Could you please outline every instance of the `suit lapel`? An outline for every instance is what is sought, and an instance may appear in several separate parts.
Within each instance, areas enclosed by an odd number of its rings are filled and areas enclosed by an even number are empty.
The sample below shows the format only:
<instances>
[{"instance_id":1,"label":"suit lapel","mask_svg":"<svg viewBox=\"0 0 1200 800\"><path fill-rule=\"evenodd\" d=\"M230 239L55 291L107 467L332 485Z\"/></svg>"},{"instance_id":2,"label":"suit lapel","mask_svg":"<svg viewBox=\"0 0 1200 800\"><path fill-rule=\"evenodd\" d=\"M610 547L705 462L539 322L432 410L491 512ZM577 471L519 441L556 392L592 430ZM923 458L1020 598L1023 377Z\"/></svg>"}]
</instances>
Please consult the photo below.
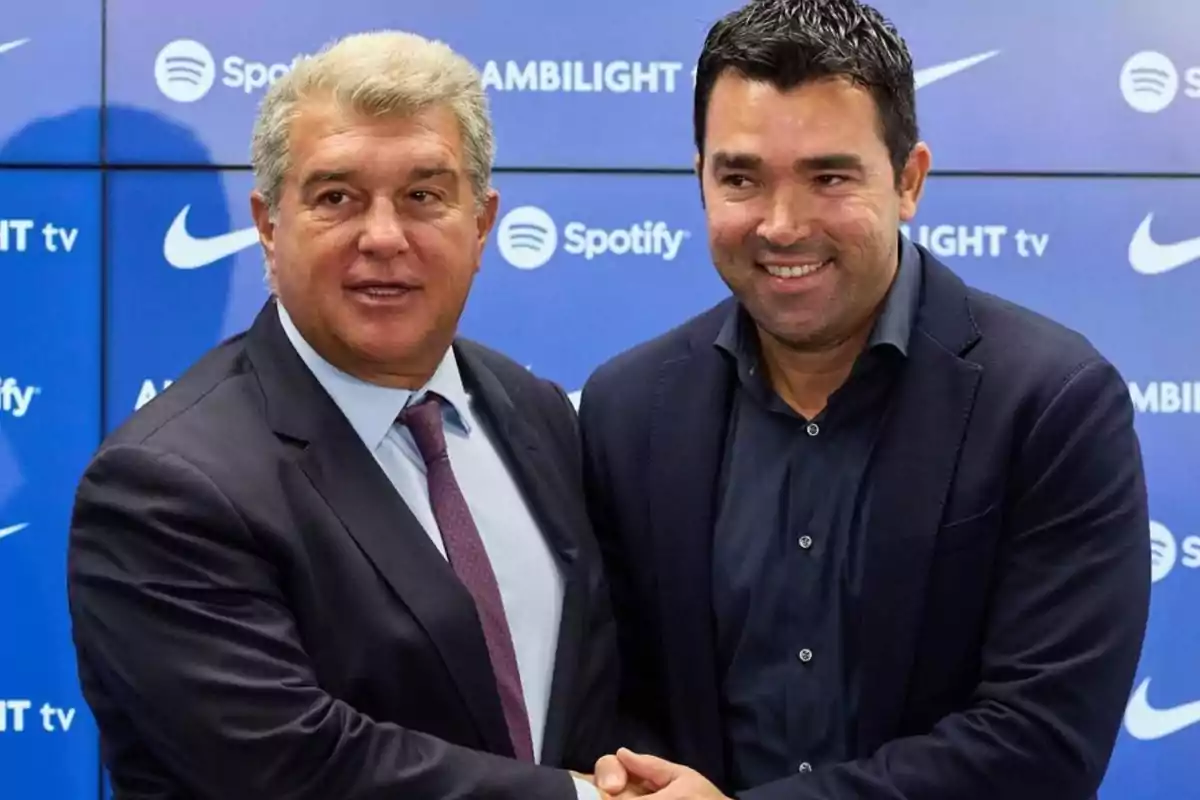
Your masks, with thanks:
<instances>
[{"instance_id":1,"label":"suit lapel","mask_svg":"<svg viewBox=\"0 0 1200 800\"><path fill-rule=\"evenodd\" d=\"M858 737L861 756L870 753L892 736L900 719L920 621L930 560L981 373L980 368L958 356L979 337L967 309L965 289L959 280L925 253L925 297L910 341L909 360L896 387L896 393L870 473L874 494L867 528L860 625L858 631L862 689Z\"/></svg>"},{"instance_id":2,"label":"suit lapel","mask_svg":"<svg viewBox=\"0 0 1200 800\"><path fill-rule=\"evenodd\" d=\"M494 434L492 438L527 502L540 530L556 556L563 576L564 592L554 669L541 755L542 764L553 765L561 762L571 717L574 681L579 672L579 663L586 618L586 595L575 525L566 517L562 499L579 493L578 487L566 485L562 478L562 466L551 458L538 434L527 422L525 416L531 409L520 410L497 377L476 354L469 343L462 342L456 347L465 385L478 402L477 409Z\"/></svg>"},{"instance_id":3,"label":"suit lapel","mask_svg":"<svg viewBox=\"0 0 1200 800\"><path fill-rule=\"evenodd\" d=\"M653 482L654 502L650 503L653 561L663 569L657 574L666 679L673 718L681 721L674 738L682 747L681 760L699 769L719 786L724 780L724 751L712 605L712 545L718 495L717 484L729 411L730 379L726 364L712 345L713 332L702 325L687 357L665 364L660 375L652 412L648 474Z\"/></svg>"},{"instance_id":4,"label":"suit lapel","mask_svg":"<svg viewBox=\"0 0 1200 800\"><path fill-rule=\"evenodd\" d=\"M249 335L248 349L264 393L268 417L278 434L307 444L295 462L384 579L423 628L450 673L489 751L512 757L513 750L491 672L479 668L490 660L480 624L465 624L477 618L473 600L350 425L290 345L279 322L272 301L260 315Z\"/></svg>"}]
</instances>

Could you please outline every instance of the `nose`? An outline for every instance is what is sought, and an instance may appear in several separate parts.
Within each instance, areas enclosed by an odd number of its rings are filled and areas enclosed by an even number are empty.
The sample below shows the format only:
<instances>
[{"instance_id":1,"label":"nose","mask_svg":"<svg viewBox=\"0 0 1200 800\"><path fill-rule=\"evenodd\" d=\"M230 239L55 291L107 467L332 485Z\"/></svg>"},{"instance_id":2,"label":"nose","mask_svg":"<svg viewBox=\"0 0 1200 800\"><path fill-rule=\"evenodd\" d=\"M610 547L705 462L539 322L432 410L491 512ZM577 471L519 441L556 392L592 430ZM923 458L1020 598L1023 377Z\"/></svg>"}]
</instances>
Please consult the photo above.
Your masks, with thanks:
<instances>
[{"instance_id":1,"label":"nose","mask_svg":"<svg viewBox=\"0 0 1200 800\"><path fill-rule=\"evenodd\" d=\"M406 237L405 222L390 199L374 200L366 212L362 232L359 239L359 248L363 253L382 258L387 258L407 250L409 245Z\"/></svg>"},{"instance_id":2,"label":"nose","mask_svg":"<svg viewBox=\"0 0 1200 800\"><path fill-rule=\"evenodd\" d=\"M803 200L793 191L781 190L774 193L769 199L767 208L758 228L758 235L772 246L780 248L789 247L809 237L812 232L812 226Z\"/></svg>"}]
</instances>

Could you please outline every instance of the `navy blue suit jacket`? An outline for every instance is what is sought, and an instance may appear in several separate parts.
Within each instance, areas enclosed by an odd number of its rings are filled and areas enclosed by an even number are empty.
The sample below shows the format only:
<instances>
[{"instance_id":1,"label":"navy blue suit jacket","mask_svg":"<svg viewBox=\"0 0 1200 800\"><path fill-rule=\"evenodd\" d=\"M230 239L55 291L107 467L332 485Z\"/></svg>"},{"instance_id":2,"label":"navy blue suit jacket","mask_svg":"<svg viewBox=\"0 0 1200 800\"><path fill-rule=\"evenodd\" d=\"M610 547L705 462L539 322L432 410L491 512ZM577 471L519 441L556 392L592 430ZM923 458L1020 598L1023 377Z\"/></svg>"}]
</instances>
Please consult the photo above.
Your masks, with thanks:
<instances>
[{"instance_id":1,"label":"navy blue suit jacket","mask_svg":"<svg viewBox=\"0 0 1200 800\"><path fill-rule=\"evenodd\" d=\"M855 759L742 792L744 798L883 800L1082 800L1094 796L1107 767L1136 669L1148 615L1150 583L1147 495L1129 391L1119 372L1080 335L1025 309L971 288L922 248L924 286L906 365L867 478L878 492L868 532L862 606L855 644L864 675ZM703 773L728 792L713 626L711 550L718 474L735 374L712 344L732 299L665 334L624 353L597 369L584 389L581 412L591 509L605 554L625 659L623 704L638 711L666 743L664 755Z\"/></svg>"}]
</instances>

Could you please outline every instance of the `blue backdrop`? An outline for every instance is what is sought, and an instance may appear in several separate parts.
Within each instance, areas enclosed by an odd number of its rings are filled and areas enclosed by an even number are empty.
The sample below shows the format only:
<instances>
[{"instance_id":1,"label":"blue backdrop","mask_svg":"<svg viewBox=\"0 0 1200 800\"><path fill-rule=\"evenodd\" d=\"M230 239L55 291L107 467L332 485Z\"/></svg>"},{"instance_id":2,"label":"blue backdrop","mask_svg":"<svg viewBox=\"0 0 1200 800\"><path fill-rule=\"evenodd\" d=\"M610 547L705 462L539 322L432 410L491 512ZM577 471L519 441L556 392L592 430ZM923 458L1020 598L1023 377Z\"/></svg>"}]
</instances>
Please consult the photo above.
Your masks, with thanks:
<instances>
[{"instance_id":1,"label":"blue backdrop","mask_svg":"<svg viewBox=\"0 0 1200 800\"><path fill-rule=\"evenodd\" d=\"M77 685L63 582L66 533L74 485L99 439L206 350L247 325L265 297L262 266L249 216L248 138L256 105L270 81L341 33L402 26L447 40L483 70L497 124L501 217L464 320L464 329L576 392L601 360L704 309L725 293L710 264L692 161L690 109L694 62L708 24L737 4L731 0L614 0L610 4L525 0L395 4L377 0L164 3L151 0L40 0L6 7L0 27L0 310L0 608L0 798L91 800L101 793L96 731ZM1200 636L1193 621L1200 597L1200 343L1193 306L1200 293L1200 7L1191 0L878 0L907 37L915 57L921 130L934 152L934 171L919 216L905 232L943 257L970 282L1059 319L1088 335L1126 374L1146 458L1153 522L1147 538L1154 555L1152 614L1142 661L1102 797L1106 800L1178 800L1198 796L1200 766Z\"/></svg>"}]
</instances>

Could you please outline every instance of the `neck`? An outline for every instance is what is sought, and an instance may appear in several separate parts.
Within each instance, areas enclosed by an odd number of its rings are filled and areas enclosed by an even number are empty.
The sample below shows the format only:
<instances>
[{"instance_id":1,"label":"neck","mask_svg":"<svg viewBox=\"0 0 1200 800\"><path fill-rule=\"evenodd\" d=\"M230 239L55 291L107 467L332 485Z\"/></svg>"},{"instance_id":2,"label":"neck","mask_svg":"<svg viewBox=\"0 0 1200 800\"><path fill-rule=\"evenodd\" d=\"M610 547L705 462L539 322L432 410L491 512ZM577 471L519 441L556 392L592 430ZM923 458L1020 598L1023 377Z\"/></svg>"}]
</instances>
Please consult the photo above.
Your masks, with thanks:
<instances>
[{"instance_id":1,"label":"neck","mask_svg":"<svg viewBox=\"0 0 1200 800\"><path fill-rule=\"evenodd\" d=\"M415 354L401 363L393 362L382 362L348 353L340 366L344 371L366 382L389 388L415 391L427 385L434 375L452 345L448 345L445 349L429 349L419 354Z\"/></svg>"},{"instance_id":2,"label":"neck","mask_svg":"<svg viewBox=\"0 0 1200 800\"><path fill-rule=\"evenodd\" d=\"M824 409L830 396L846 381L856 360L869 340L873 316L850 335L828 345L811 349L798 348L784 343L760 328L759 335L763 360L771 386L789 406L807 419L812 419Z\"/></svg>"}]
</instances>

